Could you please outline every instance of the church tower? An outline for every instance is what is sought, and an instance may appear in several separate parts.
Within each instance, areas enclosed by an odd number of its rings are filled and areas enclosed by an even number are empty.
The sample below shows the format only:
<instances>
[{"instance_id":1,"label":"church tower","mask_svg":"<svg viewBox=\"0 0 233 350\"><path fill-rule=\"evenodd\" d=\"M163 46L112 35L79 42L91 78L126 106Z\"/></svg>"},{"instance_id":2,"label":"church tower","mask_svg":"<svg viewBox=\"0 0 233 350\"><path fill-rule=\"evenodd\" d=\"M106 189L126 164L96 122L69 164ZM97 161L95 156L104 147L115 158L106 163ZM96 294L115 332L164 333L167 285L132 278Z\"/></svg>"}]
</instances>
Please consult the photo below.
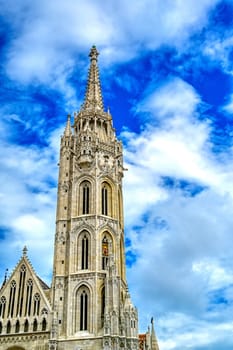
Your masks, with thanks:
<instances>
[{"instance_id":1,"label":"church tower","mask_svg":"<svg viewBox=\"0 0 233 350\"><path fill-rule=\"evenodd\" d=\"M0 287L0 350L159 350L152 317L147 333L138 335L138 317L136 308L132 304L127 286L124 241L123 199L122 194L123 162L122 145L116 136L110 113L104 110L97 63L98 53L94 45L90 52L90 65L85 99L80 111L75 113L73 125L69 116L61 139L55 240L54 251L53 275L51 288L37 275L27 255L27 248L23 248L23 254L10 276L5 275L3 283Z\"/></svg>"},{"instance_id":2,"label":"church tower","mask_svg":"<svg viewBox=\"0 0 233 350\"><path fill-rule=\"evenodd\" d=\"M123 206L122 191L123 165L122 143L117 139L110 113L104 109L97 62L98 52L94 45L90 52L90 65L85 98L81 110L74 114L74 122L72 127L69 115L64 133L61 139L55 244L53 275L51 299L53 313L51 331L50 350L57 349L96 350L138 349L138 321L137 310L132 304L127 286L125 260Z\"/></svg>"}]
</instances>

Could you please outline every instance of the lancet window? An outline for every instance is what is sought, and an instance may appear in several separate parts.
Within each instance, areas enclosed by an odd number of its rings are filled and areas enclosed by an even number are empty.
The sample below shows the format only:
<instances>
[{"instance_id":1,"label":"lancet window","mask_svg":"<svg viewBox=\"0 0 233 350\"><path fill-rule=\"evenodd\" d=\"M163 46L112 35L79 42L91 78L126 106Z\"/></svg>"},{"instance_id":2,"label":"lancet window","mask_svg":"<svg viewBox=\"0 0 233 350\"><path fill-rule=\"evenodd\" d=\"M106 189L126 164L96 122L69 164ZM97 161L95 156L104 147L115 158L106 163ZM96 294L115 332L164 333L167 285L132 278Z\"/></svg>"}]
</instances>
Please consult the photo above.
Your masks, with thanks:
<instances>
[{"instance_id":1,"label":"lancet window","mask_svg":"<svg viewBox=\"0 0 233 350\"><path fill-rule=\"evenodd\" d=\"M109 258L109 242L106 236L105 235L102 241L102 268L103 270L107 269Z\"/></svg>"},{"instance_id":2,"label":"lancet window","mask_svg":"<svg viewBox=\"0 0 233 350\"><path fill-rule=\"evenodd\" d=\"M33 324L33 331L37 331L38 325L38 323L36 319L34 319Z\"/></svg>"},{"instance_id":3,"label":"lancet window","mask_svg":"<svg viewBox=\"0 0 233 350\"><path fill-rule=\"evenodd\" d=\"M16 289L16 283L14 279L11 283L10 288L10 293L8 309L8 317L13 317L15 301Z\"/></svg>"},{"instance_id":4,"label":"lancet window","mask_svg":"<svg viewBox=\"0 0 233 350\"><path fill-rule=\"evenodd\" d=\"M40 305L40 296L37 292L34 296L34 309L33 313L34 317L35 315L39 315Z\"/></svg>"},{"instance_id":5,"label":"lancet window","mask_svg":"<svg viewBox=\"0 0 233 350\"><path fill-rule=\"evenodd\" d=\"M22 316L24 295L25 283L26 273L26 269L25 265L22 265L20 271L19 289L18 295L17 306L17 310L16 314L20 316Z\"/></svg>"},{"instance_id":6,"label":"lancet window","mask_svg":"<svg viewBox=\"0 0 233 350\"><path fill-rule=\"evenodd\" d=\"M27 282L27 286L26 299L25 312L25 316L30 316L31 312L32 295L33 287L33 283L32 279L29 279Z\"/></svg>"},{"instance_id":7,"label":"lancet window","mask_svg":"<svg viewBox=\"0 0 233 350\"><path fill-rule=\"evenodd\" d=\"M102 188L102 214L104 215L108 215L108 190L106 186L104 185Z\"/></svg>"},{"instance_id":8,"label":"lancet window","mask_svg":"<svg viewBox=\"0 0 233 350\"><path fill-rule=\"evenodd\" d=\"M0 317L4 318L5 316L6 303L6 299L5 296L2 296L0 302Z\"/></svg>"},{"instance_id":9,"label":"lancet window","mask_svg":"<svg viewBox=\"0 0 233 350\"><path fill-rule=\"evenodd\" d=\"M7 323L6 332L8 335L11 331L11 322L9 321Z\"/></svg>"},{"instance_id":10,"label":"lancet window","mask_svg":"<svg viewBox=\"0 0 233 350\"><path fill-rule=\"evenodd\" d=\"M18 319L15 325L15 333L19 333L20 329L20 323Z\"/></svg>"},{"instance_id":11,"label":"lancet window","mask_svg":"<svg viewBox=\"0 0 233 350\"><path fill-rule=\"evenodd\" d=\"M88 253L89 243L88 238L85 233L85 235L82 239L82 255L81 268L84 269L88 269Z\"/></svg>"},{"instance_id":12,"label":"lancet window","mask_svg":"<svg viewBox=\"0 0 233 350\"><path fill-rule=\"evenodd\" d=\"M83 290L80 295L80 330L87 330L88 310L88 296L86 290Z\"/></svg>"},{"instance_id":13,"label":"lancet window","mask_svg":"<svg viewBox=\"0 0 233 350\"><path fill-rule=\"evenodd\" d=\"M76 304L75 309L76 307L75 318L75 331L82 331L89 330L90 305L90 294L89 289L85 286L81 286L78 291L76 295Z\"/></svg>"},{"instance_id":14,"label":"lancet window","mask_svg":"<svg viewBox=\"0 0 233 350\"><path fill-rule=\"evenodd\" d=\"M102 215L110 216L111 214L111 207L112 209L111 200L112 196L111 193L111 188L107 182L103 182L101 189L101 211Z\"/></svg>"},{"instance_id":15,"label":"lancet window","mask_svg":"<svg viewBox=\"0 0 233 350\"><path fill-rule=\"evenodd\" d=\"M47 326L47 323L45 318L43 318L42 323L42 331L45 331Z\"/></svg>"},{"instance_id":16,"label":"lancet window","mask_svg":"<svg viewBox=\"0 0 233 350\"><path fill-rule=\"evenodd\" d=\"M91 187L90 182L86 181L85 181L81 183L81 188L80 186L81 191L80 195L81 199L81 204L80 202L81 208L81 212L83 215L90 214L90 191Z\"/></svg>"},{"instance_id":17,"label":"lancet window","mask_svg":"<svg viewBox=\"0 0 233 350\"><path fill-rule=\"evenodd\" d=\"M84 230L85 231L82 231L78 237L77 244L77 268L83 270L90 269L90 254L91 244L90 235L88 231Z\"/></svg>"},{"instance_id":18,"label":"lancet window","mask_svg":"<svg viewBox=\"0 0 233 350\"><path fill-rule=\"evenodd\" d=\"M24 332L28 332L29 328L29 323L27 319L26 318L24 325Z\"/></svg>"}]
</instances>

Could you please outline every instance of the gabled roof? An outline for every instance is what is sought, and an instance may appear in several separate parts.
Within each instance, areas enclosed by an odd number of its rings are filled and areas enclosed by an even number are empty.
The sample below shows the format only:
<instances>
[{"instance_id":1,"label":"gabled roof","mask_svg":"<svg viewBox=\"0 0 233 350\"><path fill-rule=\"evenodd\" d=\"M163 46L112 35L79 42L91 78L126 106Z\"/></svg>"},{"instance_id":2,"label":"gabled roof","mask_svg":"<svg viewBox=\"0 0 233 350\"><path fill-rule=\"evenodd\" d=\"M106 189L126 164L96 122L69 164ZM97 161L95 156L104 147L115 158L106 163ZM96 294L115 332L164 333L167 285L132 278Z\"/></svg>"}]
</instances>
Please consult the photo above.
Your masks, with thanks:
<instances>
[{"instance_id":1,"label":"gabled roof","mask_svg":"<svg viewBox=\"0 0 233 350\"><path fill-rule=\"evenodd\" d=\"M0 290L0 298L3 296L7 297L9 294L9 289L10 291L12 281L16 281L16 284L20 283L19 282L20 271L23 265L25 266L26 270L26 278L27 282L30 278L31 279L33 283L33 294L35 293L39 293L41 297L41 301L48 310L49 311L51 311L51 306L49 301L46 295L46 290L48 293L49 289L49 288L47 284L36 274L32 265L28 257L27 256L27 249L28 248L24 247L22 256L11 274L9 278L5 279L3 284Z\"/></svg>"},{"instance_id":2,"label":"gabled roof","mask_svg":"<svg viewBox=\"0 0 233 350\"><path fill-rule=\"evenodd\" d=\"M51 288L37 275L36 274L37 279L38 279L40 284L43 289L43 290L47 290Z\"/></svg>"}]
</instances>

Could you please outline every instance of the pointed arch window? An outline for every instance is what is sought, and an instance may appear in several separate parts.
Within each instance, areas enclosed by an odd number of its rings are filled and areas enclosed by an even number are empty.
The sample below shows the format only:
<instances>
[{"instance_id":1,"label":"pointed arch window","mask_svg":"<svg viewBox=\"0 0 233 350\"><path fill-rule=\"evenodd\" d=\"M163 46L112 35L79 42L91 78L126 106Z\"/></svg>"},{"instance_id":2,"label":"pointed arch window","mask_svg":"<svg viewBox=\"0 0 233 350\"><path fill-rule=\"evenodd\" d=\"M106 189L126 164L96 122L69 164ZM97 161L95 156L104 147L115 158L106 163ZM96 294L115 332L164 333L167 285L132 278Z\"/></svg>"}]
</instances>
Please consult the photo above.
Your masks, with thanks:
<instances>
[{"instance_id":1,"label":"pointed arch window","mask_svg":"<svg viewBox=\"0 0 233 350\"><path fill-rule=\"evenodd\" d=\"M11 323L9 320L7 323L6 332L7 334L11 333Z\"/></svg>"},{"instance_id":2,"label":"pointed arch window","mask_svg":"<svg viewBox=\"0 0 233 350\"><path fill-rule=\"evenodd\" d=\"M102 241L102 269L105 270L107 269L109 257L109 244L108 240L106 236L105 235Z\"/></svg>"},{"instance_id":3,"label":"pointed arch window","mask_svg":"<svg viewBox=\"0 0 233 350\"><path fill-rule=\"evenodd\" d=\"M25 316L30 316L31 312L32 295L33 289L33 283L32 279L29 279L27 282L27 286L26 299L25 312Z\"/></svg>"},{"instance_id":4,"label":"pointed arch window","mask_svg":"<svg viewBox=\"0 0 233 350\"><path fill-rule=\"evenodd\" d=\"M75 314L75 332L82 331L86 331L90 329L90 293L89 289L85 286L83 284L78 290L76 295Z\"/></svg>"},{"instance_id":5,"label":"pointed arch window","mask_svg":"<svg viewBox=\"0 0 233 350\"><path fill-rule=\"evenodd\" d=\"M34 319L33 324L33 331L37 331L38 325L38 323L36 319Z\"/></svg>"},{"instance_id":6,"label":"pointed arch window","mask_svg":"<svg viewBox=\"0 0 233 350\"><path fill-rule=\"evenodd\" d=\"M37 316L39 315L40 305L40 297L39 293L36 293L34 296L34 309L33 313L34 317L36 314Z\"/></svg>"},{"instance_id":7,"label":"pointed arch window","mask_svg":"<svg viewBox=\"0 0 233 350\"><path fill-rule=\"evenodd\" d=\"M81 268L84 269L88 269L88 249L89 243L88 238L85 233L85 235L82 239L82 255Z\"/></svg>"},{"instance_id":8,"label":"pointed arch window","mask_svg":"<svg viewBox=\"0 0 233 350\"><path fill-rule=\"evenodd\" d=\"M106 186L104 185L102 188L102 214L104 215L108 215L108 190Z\"/></svg>"},{"instance_id":9,"label":"pointed arch window","mask_svg":"<svg viewBox=\"0 0 233 350\"><path fill-rule=\"evenodd\" d=\"M18 293L17 310L16 314L20 316L22 316L24 295L25 284L26 272L26 268L24 264L21 267L20 272L19 289Z\"/></svg>"},{"instance_id":10,"label":"pointed arch window","mask_svg":"<svg viewBox=\"0 0 233 350\"><path fill-rule=\"evenodd\" d=\"M91 245L90 234L87 230L83 230L78 237L77 244L77 266L78 270L85 270L90 269L90 257Z\"/></svg>"},{"instance_id":11,"label":"pointed arch window","mask_svg":"<svg viewBox=\"0 0 233 350\"><path fill-rule=\"evenodd\" d=\"M90 214L90 199L91 185L89 181L85 181L81 183L80 190L81 203L80 204L81 210L81 214L83 215Z\"/></svg>"},{"instance_id":12,"label":"pointed arch window","mask_svg":"<svg viewBox=\"0 0 233 350\"><path fill-rule=\"evenodd\" d=\"M0 317L4 318L5 316L6 303L6 299L5 296L2 296L0 300Z\"/></svg>"},{"instance_id":13,"label":"pointed arch window","mask_svg":"<svg viewBox=\"0 0 233 350\"><path fill-rule=\"evenodd\" d=\"M87 330L87 326L88 312L88 296L86 290L83 290L80 296L80 330Z\"/></svg>"},{"instance_id":14,"label":"pointed arch window","mask_svg":"<svg viewBox=\"0 0 233 350\"><path fill-rule=\"evenodd\" d=\"M20 329L20 323L18 319L15 326L15 333L19 333Z\"/></svg>"},{"instance_id":15,"label":"pointed arch window","mask_svg":"<svg viewBox=\"0 0 233 350\"><path fill-rule=\"evenodd\" d=\"M47 327L47 323L45 318L43 318L42 325L42 331L45 331Z\"/></svg>"},{"instance_id":16,"label":"pointed arch window","mask_svg":"<svg viewBox=\"0 0 233 350\"><path fill-rule=\"evenodd\" d=\"M24 325L24 332L28 332L29 328L29 323L27 319L26 318Z\"/></svg>"},{"instance_id":17,"label":"pointed arch window","mask_svg":"<svg viewBox=\"0 0 233 350\"><path fill-rule=\"evenodd\" d=\"M13 280L10 285L10 293L8 309L8 317L13 317L14 309L15 300L16 288L16 284L15 280Z\"/></svg>"},{"instance_id":18,"label":"pointed arch window","mask_svg":"<svg viewBox=\"0 0 233 350\"><path fill-rule=\"evenodd\" d=\"M111 204L112 198L112 193L110 185L106 182L103 182L101 188L101 213L102 215L111 216L112 208L112 202Z\"/></svg>"}]
</instances>

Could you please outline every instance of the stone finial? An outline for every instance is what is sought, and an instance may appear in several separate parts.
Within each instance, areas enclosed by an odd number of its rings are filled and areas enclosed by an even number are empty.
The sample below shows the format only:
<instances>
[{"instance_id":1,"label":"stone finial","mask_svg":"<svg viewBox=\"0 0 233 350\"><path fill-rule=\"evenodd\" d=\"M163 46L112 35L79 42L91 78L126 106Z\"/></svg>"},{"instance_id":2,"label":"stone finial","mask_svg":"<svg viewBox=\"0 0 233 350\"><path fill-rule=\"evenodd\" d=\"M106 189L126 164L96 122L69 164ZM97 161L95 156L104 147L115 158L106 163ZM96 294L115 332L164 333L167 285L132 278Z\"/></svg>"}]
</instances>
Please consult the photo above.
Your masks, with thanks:
<instances>
[{"instance_id":1,"label":"stone finial","mask_svg":"<svg viewBox=\"0 0 233 350\"><path fill-rule=\"evenodd\" d=\"M97 61L98 56L99 54L97 50L95 45L93 45L90 51L89 58L90 56L91 61L93 60Z\"/></svg>"},{"instance_id":2,"label":"stone finial","mask_svg":"<svg viewBox=\"0 0 233 350\"><path fill-rule=\"evenodd\" d=\"M24 246L23 251L23 256L26 257L27 256L27 252L28 250L26 246Z\"/></svg>"}]
</instances>

